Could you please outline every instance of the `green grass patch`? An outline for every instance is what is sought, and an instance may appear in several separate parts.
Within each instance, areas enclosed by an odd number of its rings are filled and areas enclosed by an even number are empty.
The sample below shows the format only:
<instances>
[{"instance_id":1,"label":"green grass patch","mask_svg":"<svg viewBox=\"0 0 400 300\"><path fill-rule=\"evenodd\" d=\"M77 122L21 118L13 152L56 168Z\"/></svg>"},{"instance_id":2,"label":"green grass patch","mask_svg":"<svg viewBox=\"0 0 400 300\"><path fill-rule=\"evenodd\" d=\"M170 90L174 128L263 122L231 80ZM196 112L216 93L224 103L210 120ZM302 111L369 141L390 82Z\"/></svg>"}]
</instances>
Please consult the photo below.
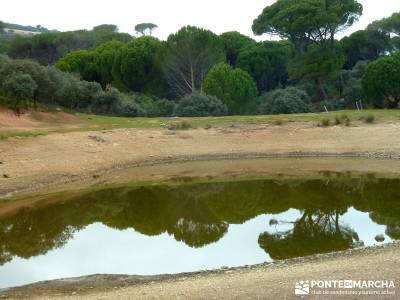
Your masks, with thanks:
<instances>
[{"instance_id":1,"label":"green grass patch","mask_svg":"<svg viewBox=\"0 0 400 300\"><path fill-rule=\"evenodd\" d=\"M4 140L10 137L20 136L25 137L43 135L54 133L62 133L82 131L97 131L124 128L169 128L178 127L187 122L190 124L190 128L212 128L220 126L223 127L251 124L265 124L278 125L290 123L302 123L311 122L314 124L320 124L323 119L328 118L331 126L337 123L347 126L354 122L366 122L368 116L374 115L374 119L372 123L399 122L400 118L400 110L393 109L389 110L381 109L383 110L366 110L361 112L354 110L346 110L327 113L315 113L280 115L233 116L214 117L172 118L149 118L139 117L135 118L103 116L99 115L75 114L80 118L81 122L76 124L52 124L44 129L40 129L27 131L17 131L12 129L8 130L3 128L0 132L0 140Z\"/></svg>"}]
</instances>

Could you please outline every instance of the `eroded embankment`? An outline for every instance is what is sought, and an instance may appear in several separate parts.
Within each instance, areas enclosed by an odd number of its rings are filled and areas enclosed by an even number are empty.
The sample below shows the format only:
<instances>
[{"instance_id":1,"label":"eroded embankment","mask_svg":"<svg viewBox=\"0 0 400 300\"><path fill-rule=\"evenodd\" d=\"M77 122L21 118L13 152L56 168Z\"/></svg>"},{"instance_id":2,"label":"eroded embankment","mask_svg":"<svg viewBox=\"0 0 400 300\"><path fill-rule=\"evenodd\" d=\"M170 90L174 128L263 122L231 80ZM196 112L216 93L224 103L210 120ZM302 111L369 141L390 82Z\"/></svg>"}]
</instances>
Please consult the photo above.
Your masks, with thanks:
<instances>
[{"instance_id":1,"label":"eroded embankment","mask_svg":"<svg viewBox=\"0 0 400 300\"><path fill-rule=\"evenodd\" d=\"M0 143L0 195L4 196L15 192L38 190L71 182L81 184L83 180L91 181L105 181L110 172L131 167L159 166L167 163L188 161L227 159L295 157L357 157L387 159L400 159L400 124L394 123L369 125L365 124L351 127L336 126L327 128L321 128L309 123L279 126L265 125L244 125L226 128L196 129L184 131L172 131L165 129L123 129L99 132L79 132L41 136L34 138L14 138ZM143 180L147 180L149 174L143 173Z\"/></svg>"}]
</instances>

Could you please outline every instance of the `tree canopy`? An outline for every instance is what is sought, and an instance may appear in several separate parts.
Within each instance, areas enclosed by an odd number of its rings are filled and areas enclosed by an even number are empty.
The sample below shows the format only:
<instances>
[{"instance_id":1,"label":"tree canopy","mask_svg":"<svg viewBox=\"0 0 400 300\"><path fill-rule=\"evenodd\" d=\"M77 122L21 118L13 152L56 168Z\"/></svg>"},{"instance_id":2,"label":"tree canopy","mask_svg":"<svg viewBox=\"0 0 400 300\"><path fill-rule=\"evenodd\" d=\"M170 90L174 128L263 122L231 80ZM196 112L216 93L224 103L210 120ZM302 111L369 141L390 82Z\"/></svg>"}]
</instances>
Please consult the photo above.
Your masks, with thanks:
<instances>
[{"instance_id":1,"label":"tree canopy","mask_svg":"<svg viewBox=\"0 0 400 300\"><path fill-rule=\"evenodd\" d=\"M156 24L150 23L142 23L135 25L135 31L140 34L143 35L149 35L151 36L154 29L156 29L158 26Z\"/></svg>"},{"instance_id":2,"label":"tree canopy","mask_svg":"<svg viewBox=\"0 0 400 300\"><path fill-rule=\"evenodd\" d=\"M365 96L377 107L389 107L394 108L398 107L400 100L400 52L397 52L391 55L383 57L371 63L370 63L362 80L362 85Z\"/></svg>"},{"instance_id":3,"label":"tree canopy","mask_svg":"<svg viewBox=\"0 0 400 300\"><path fill-rule=\"evenodd\" d=\"M271 5L266 7L258 18L254 20L252 28L254 33L258 35L266 33L280 36L282 38L290 40L299 52L307 52L309 46L314 43L322 46L326 46L333 43L335 38L335 34L349 27L361 16L363 8L356 0L279 0Z\"/></svg>"},{"instance_id":4,"label":"tree canopy","mask_svg":"<svg viewBox=\"0 0 400 300\"><path fill-rule=\"evenodd\" d=\"M257 90L255 82L248 73L238 68L234 69L229 65L225 63L221 63L214 66L210 71L204 81L203 85L203 89L207 94L214 95L223 101L227 106L230 114L243 114L247 112L255 102L257 94Z\"/></svg>"},{"instance_id":5,"label":"tree canopy","mask_svg":"<svg viewBox=\"0 0 400 300\"><path fill-rule=\"evenodd\" d=\"M182 28L176 33L169 36L167 42L167 52L164 64L164 69L169 86L172 94L180 97L194 92L200 88L202 83L208 72L215 64L225 61L225 54L223 45L218 36L210 31L191 26L187 26Z\"/></svg>"}]
</instances>

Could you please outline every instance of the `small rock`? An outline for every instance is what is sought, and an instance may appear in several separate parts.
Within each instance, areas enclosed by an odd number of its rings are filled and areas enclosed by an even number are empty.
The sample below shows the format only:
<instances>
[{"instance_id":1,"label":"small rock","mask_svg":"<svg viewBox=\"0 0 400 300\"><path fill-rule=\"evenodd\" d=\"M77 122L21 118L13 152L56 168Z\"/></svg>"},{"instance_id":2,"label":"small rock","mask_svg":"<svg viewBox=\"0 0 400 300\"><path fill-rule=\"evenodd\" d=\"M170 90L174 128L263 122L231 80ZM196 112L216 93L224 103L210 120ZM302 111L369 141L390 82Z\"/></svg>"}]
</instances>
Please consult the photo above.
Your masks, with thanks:
<instances>
[{"instance_id":1,"label":"small rock","mask_svg":"<svg viewBox=\"0 0 400 300\"><path fill-rule=\"evenodd\" d=\"M3 178L10 178L10 175L6 174L3 174Z\"/></svg>"},{"instance_id":2,"label":"small rock","mask_svg":"<svg viewBox=\"0 0 400 300\"><path fill-rule=\"evenodd\" d=\"M375 236L375 240L378 242L384 242L385 240L385 236L382 234L377 235Z\"/></svg>"},{"instance_id":3,"label":"small rock","mask_svg":"<svg viewBox=\"0 0 400 300\"><path fill-rule=\"evenodd\" d=\"M271 226L279 224L277 223L279 222L275 219L271 219L269 222L270 227Z\"/></svg>"},{"instance_id":4,"label":"small rock","mask_svg":"<svg viewBox=\"0 0 400 300\"><path fill-rule=\"evenodd\" d=\"M72 292L71 295L76 295L78 293L76 292Z\"/></svg>"},{"instance_id":5,"label":"small rock","mask_svg":"<svg viewBox=\"0 0 400 300\"><path fill-rule=\"evenodd\" d=\"M91 135L87 137L97 142L104 143L107 141L102 137L100 136L94 136Z\"/></svg>"},{"instance_id":6,"label":"small rock","mask_svg":"<svg viewBox=\"0 0 400 300\"><path fill-rule=\"evenodd\" d=\"M99 178L101 176L98 174L94 174L93 177L95 179Z\"/></svg>"}]
</instances>

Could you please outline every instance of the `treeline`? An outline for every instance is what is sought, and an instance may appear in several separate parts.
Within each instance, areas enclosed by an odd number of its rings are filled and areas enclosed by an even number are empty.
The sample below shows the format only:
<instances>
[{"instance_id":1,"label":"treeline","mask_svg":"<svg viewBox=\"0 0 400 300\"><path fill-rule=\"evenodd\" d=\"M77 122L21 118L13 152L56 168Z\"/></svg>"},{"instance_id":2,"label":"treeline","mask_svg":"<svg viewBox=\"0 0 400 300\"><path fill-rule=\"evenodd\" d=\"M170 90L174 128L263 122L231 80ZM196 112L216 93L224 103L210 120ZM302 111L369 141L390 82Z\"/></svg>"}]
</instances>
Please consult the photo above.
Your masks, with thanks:
<instances>
[{"instance_id":1,"label":"treeline","mask_svg":"<svg viewBox=\"0 0 400 300\"><path fill-rule=\"evenodd\" d=\"M400 100L400 54L396 53L400 48L400 13L372 23L364 30L358 31L340 40L335 39L337 34L351 26L362 15L362 6L355 0L320 1L316 0L279 0L266 8L254 21L252 29L256 35L267 34L278 35L282 40L258 42L237 32L229 32L217 35L210 31L191 26L184 27L163 42L149 35L137 38L118 32L116 25L101 25L90 31L60 32L45 33L29 37L20 37L0 43L0 48L11 58L34 60L45 66L34 65L48 73L56 73L65 81L69 82L69 92L60 92L62 85L56 84L58 91L51 97L43 98L39 93L45 86L37 82L29 72L25 72L36 83L37 88L23 96L36 102L50 102L70 108L98 113L125 115L207 115L277 113L291 113L340 109L348 107L354 108L356 101L364 100L364 106L383 107L397 107ZM10 97L16 97L9 86L1 84L0 91ZM14 61L3 58L11 66L21 64L33 65L33 62ZM20 66L16 73L24 73Z\"/></svg>"}]
</instances>

